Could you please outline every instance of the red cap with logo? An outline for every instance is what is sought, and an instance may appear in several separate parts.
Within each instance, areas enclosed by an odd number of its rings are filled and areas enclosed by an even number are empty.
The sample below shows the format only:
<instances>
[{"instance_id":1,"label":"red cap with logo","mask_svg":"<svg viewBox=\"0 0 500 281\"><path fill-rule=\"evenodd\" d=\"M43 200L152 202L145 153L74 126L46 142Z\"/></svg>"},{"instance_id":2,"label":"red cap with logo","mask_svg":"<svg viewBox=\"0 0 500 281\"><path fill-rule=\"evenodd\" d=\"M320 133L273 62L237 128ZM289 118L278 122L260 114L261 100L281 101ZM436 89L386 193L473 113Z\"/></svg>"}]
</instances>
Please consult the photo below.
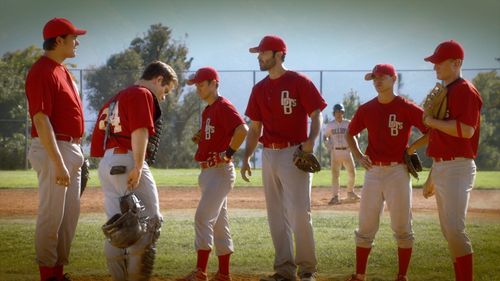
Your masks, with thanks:
<instances>
[{"instance_id":1,"label":"red cap with logo","mask_svg":"<svg viewBox=\"0 0 500 281\"><path fill-rule=\"evenodd\" d=\"M378 64L373 68L372 72L366 74L364 79L368 81L371 80L372 80L376 77L374 76L388 75L392 77L397 76L396 71L393 65L389 64Z\"/></svg>"},{"instance_id":2,"label":"red cap with logo","mask_svg":"<svg viewBox=\"0 0 500 281\"><path fill-rule=\"evenodd\" d=\"M281 37L274 35L266 35L260 42L259 46L248 49L250 53L255 53L267 51L273 51L282 52L286 53L287 48L285 43L283 39Z\"/></svg>"},{"instance_id":3,"label":"red cap with logo","mask_svg":"<svg viewBox=\"0 0 500 281\"><path fill-rule=\"evenodd\" d=\"M424 60L432 63L437 64L449 59L459 59L464 60L464 51L461 45L457 42L453 40L448 40L450 41L445 41L439 44L434 51L433 55L424 58Z\"/></svg>"},{"instance_id":4,"label":"red cap with logo","mask_svg":"<svg viewBox=\"0 0 500 281\"><path fill-rule=\"evenodd\" d=\"M64 18L54 18L46 23L43 29L43 39L46 40L50 38L54 38L58 36L67 35L82 35L86 34L86 30L76 28L70 21Z\"/></svg>"},{"instance_id":5,"label":"red cap with logo","mask_svg":"<svg viewBox=\"0 0 500 281\"><path fill-rule=\"evenodd\" d=\"M192 85L198 83L208 80L213 80L220 81L219 76L217 72L214 68L210 67L204 67L199 69L198 69L195 74L190 77L186 82L188 85Z\"/></svg>"}]
</instances>

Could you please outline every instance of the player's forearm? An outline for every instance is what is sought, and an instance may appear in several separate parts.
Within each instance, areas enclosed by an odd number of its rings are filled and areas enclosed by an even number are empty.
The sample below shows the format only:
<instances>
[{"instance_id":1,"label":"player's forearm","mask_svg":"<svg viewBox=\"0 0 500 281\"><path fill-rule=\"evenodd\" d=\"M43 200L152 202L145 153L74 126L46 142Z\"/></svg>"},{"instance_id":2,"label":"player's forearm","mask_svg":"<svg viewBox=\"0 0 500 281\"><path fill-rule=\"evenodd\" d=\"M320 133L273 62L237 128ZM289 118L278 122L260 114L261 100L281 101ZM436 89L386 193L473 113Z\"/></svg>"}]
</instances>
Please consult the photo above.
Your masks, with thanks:
<instances>
[{"instance_id":1,"label":"player's forearm","mask_svg":"<svg viewBox=\"0 0 500 281\"><path fill-rule=\"evenodd\" d=\"M259 137L260 137L262 130L262 125L261 127L260 122L252 121L252 123L250 126L246 139L245 151L244 155L244 159L247 160L252 156L257 146Z\"/></svg>"},{"instance_id":2,"label":"player's forearm","mask_svg":"<svg viewBox=\"0 0 500 281\"><path fill-rule=\"evenodd\" d=\"M242 124L236 128L233 135L229 145L230 148L235 151L238 150L241 145L245 139L249 130L247 125L246 124Z\"/></svg>"},{"instance_id":3,"label":"player's forearm","mask_svg":"<svg viewBox=\"0 0 500 281\"><path fill-rule=\"evenodd\" d=\"M346 141L349 146L350 150L355 158L358 159L362 156L362 153L359 147L359 145L357 139L353 136L348 133L346 133L345 136Z\"/></svg>"},{"instance_id":4,"label":"player's forearm","mask_svg":"<svg viewBox=\"0 0 500 281\"><path fill-rule=\"evenodd\" d=\"M441 120L433 118L429 116L424 116L424 124L433 129L439 130L451 136L465 138L470 138L474 135L475 129L472 127L464 124L456 120ZM459 132L460 129L460 134Z\"/></svg>"},{"instance_id":5,"label":"player's forearm","mask_svg":"<svg viewBox=\"0 0 500 281\"><path fill-rule=\"evenodd\" d=\"M54 162L56 166L63 166L64 164L63 159L56 143L55 135L53 129L53 128L47 115L40 112L33 116L33 122L35 127L37 131L40 142L47 152L50 159Z\"/></svg>"},{"instance_id":6,"label":"player's forearm","mask_svg":"<svg viewBox=\"0 0 500 281\"><path fill-rule=\"evenodd\" d=\"M310 114L311 121L311 125L308 140L309 140L313 143L314 143L319 135L319 134L323 120L323 118L320 110L319 109Z\"/></svg>"},{"instance_id":7,"label":"player's forearm","mask_svg":"<svg viewBox=\"0 0 500 281\"><path fill-rule=\"evenodd\" d=\"M142 168L145 158L146 150L148 141L148 137L149 137L147 128L138 128L132 132L131 137L132 152L134 161L135 168L139 169L143 169Z\"/></svg>"}]
</instances>

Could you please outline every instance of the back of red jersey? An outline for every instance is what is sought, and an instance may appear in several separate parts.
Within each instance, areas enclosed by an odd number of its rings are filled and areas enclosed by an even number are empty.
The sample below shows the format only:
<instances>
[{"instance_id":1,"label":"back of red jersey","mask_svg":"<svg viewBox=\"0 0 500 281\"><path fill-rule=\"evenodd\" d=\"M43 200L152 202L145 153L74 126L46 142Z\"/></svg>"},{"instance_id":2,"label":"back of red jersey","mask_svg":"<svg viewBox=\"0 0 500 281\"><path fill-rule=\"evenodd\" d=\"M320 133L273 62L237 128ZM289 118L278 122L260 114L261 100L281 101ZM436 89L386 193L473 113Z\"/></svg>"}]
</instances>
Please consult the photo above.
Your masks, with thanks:
<instances>
[{"instance_id":1,"label":"back of red jersey","mask_svg":"<svg viewBox=\"0 0 500 281\"><path fill-rule=\"evenodd\" d=\"M356 135L366 128L368 131L368 145L366 152L372 161L381 162L402 162L403 158L403 153L408 144L412 126L417 127L420 131L424 133L428 130L422 122L423 110L415 104L406 100L400 96L396 96L390 103L386 104L381 103L375 98L360 106L350 123L348 133L353 136Z\"/></svg>"},{"instance_id":2,"label":"back of red jersey","mask_svg":"<svg viewBox=\"0 0 500 281\"><path fill-rule=\"evenodd\" d=\"M203 112L202 115L201 138L198 144L198 149L195 155L195 160L200 161L206 161L209 156L209 153L214 152L219 153L225 151L228 147L235 129L240 125L245 123L245 122L230 101L223 97L219 97L213 104L206 107Z\"/></svg>"},{"instance_id":3,"label":"back of red jersey","mask_svg":"<svg viewBox=\"0 0 500 281\"><path fill-rule=\"evenodd\" d=\"M263 122L263 135L260 140L263 144L273 143L294 142L298 143L307 140L307 127L308 115L317 109L322 110L326 107L326 103L310 79L303 75L293 71L288 71L277 79L271 79L267 77L254 86L248 104L245 114L252 120Z\"/></svg>"},{"instance_id":4,"label":"back of red jersey","mask_svg":"<svg viewBox=\"0 0 500 281\"><path fill-rule=\"evenodd\" d=\"M104 105L99 112L98 118L95 125L92 137L90 153L92 157L103 157L105 149L119 147L130 150L132 149L131 142L131 135L133 131L139 128L147 128L149 135L154 134L154 104L153 95L147 88L135 85L121 91L113 98ZM106 141L106 145L104 145L105 133L109 121L109 135Z\"/></svg>"}]
</instances>

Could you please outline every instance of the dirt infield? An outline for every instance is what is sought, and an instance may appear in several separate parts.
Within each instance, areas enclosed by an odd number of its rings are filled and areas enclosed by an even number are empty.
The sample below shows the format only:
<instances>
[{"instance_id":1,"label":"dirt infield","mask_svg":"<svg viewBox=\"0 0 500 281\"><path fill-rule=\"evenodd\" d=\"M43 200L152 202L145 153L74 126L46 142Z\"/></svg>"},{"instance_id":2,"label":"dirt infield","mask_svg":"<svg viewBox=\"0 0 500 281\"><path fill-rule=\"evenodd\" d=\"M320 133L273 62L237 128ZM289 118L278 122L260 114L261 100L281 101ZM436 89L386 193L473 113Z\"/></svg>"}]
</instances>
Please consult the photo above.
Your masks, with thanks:
<instances>
[{"instance_id":1,"label":"dirt infield","mask_svg":"<svg viewBox=\"0 0 500 281\"><path fill-rule=\"evenodd\" d=\"M38 205L38 196L37 189L4 189L0 191L0 203L0 217L19 216L28 216L36 214ZM159 190L161 208L165 210L180 209L191 209L196 208L200 195L199 189L195 187L161 187ZM469 205L469 215L476 216L485 216L500 217L500 191L492 190L472 190L471 199ZM251 187L253 188L236 188L230 193L228 202L229 208L248 209L264 209L265 205L264 194L262 188ZM331 190L328 188L313 188L312 195L312 204L313 210L357 210L360 203L346 203L334 206L329 206L328 202L331 196ZM86 191L82 197L81 206L82 213L96 213L103 212L103 194L101 188L91 188ZM415 189L413 193L413 210L416 212L436 211L436 203L434 197L430 199L424 199L421 194L421 189Z\"/></svg>"}]
</instances>

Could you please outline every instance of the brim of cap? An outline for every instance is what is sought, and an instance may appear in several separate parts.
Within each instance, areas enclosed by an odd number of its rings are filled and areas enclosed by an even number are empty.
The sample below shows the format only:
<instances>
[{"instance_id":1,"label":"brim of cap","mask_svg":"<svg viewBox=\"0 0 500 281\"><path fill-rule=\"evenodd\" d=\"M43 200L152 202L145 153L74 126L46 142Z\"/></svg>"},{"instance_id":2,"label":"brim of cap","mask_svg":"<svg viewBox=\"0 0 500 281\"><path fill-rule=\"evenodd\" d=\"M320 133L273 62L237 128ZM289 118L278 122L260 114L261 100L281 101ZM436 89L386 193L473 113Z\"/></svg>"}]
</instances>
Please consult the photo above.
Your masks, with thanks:
<instances>
[{"instance_id":1,"label":"brim of cap","mask_svg":"<svg viewBox=\"0 0 500 281\"><path fill-rule=\"evenodd\" d=\"M442 62L443 60L438 59L437 56L432 55L423 59L425 60L423 61L434 63L434 64Z\"/></svg>"},{"instance_id":2,"label":"brim of cap","mask_svg":"<svg viewBox=\"0 0 500 281\"><path fill-rule=\"evenodd\" d=\"M249 52L252 53L256 53L260 52L260 51L259 47L252 47L254 48L249 48Z\"/></svg>"},{"instance_id":3,"label":"brim of cap","mask_svg":"<svg viewBox=\"0 0 500 281\"><path fill-rule=\"evenodd\" d=\"M373 73L367 73L364 78L366 81L369 81L374 79L374 77Z\"/></svg>"},{"instance_id":4,"label":"brim of cap","mask_svg":"<svg viewBox=\"0 0 500 281\"><path fill-rule=\"evenodd\" d=\"M87 32L87 30L80 29L76 29L74 33L72 34L77 35L85 35Z\"/></svg>"},{"instance_id":5,"label":"brim of cap","mask_svg":"<svg viewBox=\"0 0 500 281\"><path fill-rule=\"evenodd\" d=\"M187 80L186 83L188 85L193 85L199 82L194 79L189 79L191 80Z\"/></svg>"}]
</instances>

